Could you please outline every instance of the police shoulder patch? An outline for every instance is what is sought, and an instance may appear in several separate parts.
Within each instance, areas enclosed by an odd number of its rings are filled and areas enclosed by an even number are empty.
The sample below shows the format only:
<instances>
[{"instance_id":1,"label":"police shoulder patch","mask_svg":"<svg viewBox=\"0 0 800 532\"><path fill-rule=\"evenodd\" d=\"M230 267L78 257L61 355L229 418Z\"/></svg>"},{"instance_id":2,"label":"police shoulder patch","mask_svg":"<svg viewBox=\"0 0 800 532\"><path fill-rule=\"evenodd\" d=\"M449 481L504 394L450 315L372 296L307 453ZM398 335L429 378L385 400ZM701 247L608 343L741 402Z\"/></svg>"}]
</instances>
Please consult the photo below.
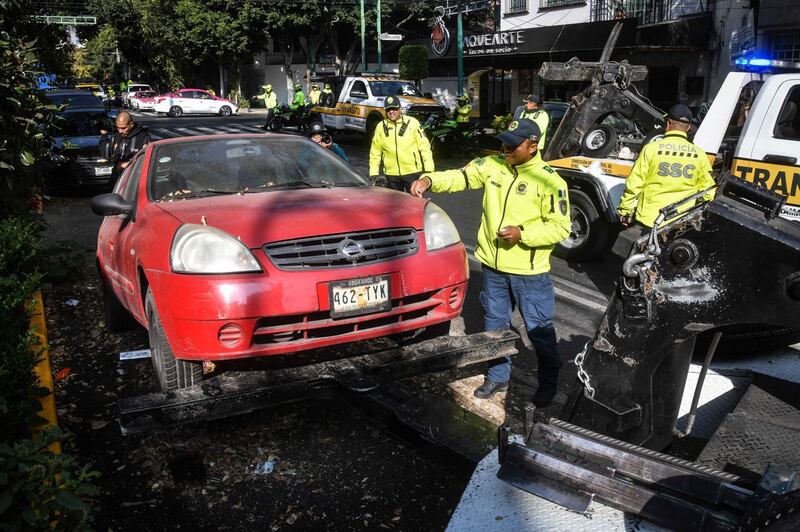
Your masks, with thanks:
<instances>
[{"instance_id":1,"label":"police shoulder patch","mask_svg":"<svg viewBox=\"0 0 800 532\"><path fill-rule=\"evenodd\" d=\"M559 209L562 215L567 215L568 210L568 206L566 200L562 199L560 199L558 203L559 207Z\"/></svg>"}]
</instances>

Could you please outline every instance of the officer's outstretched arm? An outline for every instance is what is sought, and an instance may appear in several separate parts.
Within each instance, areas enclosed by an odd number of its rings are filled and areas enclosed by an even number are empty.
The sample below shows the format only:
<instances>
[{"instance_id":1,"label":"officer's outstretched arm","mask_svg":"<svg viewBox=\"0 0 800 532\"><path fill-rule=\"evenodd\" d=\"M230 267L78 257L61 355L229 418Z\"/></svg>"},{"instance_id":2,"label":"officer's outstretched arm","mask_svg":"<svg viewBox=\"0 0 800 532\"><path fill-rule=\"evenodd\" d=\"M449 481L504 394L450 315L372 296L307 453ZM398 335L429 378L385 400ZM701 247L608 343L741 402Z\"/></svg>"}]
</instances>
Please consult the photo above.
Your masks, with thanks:
<instances>
[{"instance_id":1,"label":"officer's outstretched arm","mask_svg":"<svg viewBox=\"0 0 800 532\"><path fill-rule=\"evenodd\" d=\"M647 174L650 164L650 151L646 145L642 150L639 157L634 164L630 174L626 179L626 186L617 209L618 213L622 216L630 216L635 209L638 197L644 185Z\"/></svg>"},{"instance_id":2,"label":"officer's outstretched arm","mask_svg":"<svg viewBox=\"0 0 800 532\"><path fill-rule=\"evenodd\" d=\"M456 192L468 189L479 189L483 187L485 181L490 173L491 163L485 160L489 158L479 158L472 161L462 168L458 169L428 173L423 174L431 179L431 186L429 190L433 192Z\"/></svg>"},{"instance_id":3,"label":"officer's outstretched arm","mask_svg":"<svg viewBox=\"0 0 800 532\"><path fill-rule=\"evenodd\" d=\"M571 227L570 209L566 184L562 188L551 190L550 193L541 195L540 211L541 217L529 220L521 225L521 241L532 248L557 244L569 236Z\"/></svg>"}]
</instances>

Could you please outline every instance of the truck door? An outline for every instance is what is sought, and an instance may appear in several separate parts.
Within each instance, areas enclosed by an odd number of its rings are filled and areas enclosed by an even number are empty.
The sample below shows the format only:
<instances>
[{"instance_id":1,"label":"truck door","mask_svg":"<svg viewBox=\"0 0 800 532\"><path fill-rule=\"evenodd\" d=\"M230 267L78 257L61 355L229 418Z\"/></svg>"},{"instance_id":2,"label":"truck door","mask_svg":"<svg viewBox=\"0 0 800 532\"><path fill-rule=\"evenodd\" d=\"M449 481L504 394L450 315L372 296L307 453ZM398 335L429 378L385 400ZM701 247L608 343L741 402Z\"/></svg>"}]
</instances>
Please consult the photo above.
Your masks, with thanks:
<instances>
[{"instance_id":1,"label":"truck door","mask_svg":"<svg viewBox=\"0 0 800 532\"><path fill-rule=\"evenodd\" d=\"M755 102L739 143L732 166L732 171L735 175L788 197L783 213L785 217L800 221L800 117L797 112L800 107L800 76L776 76L765 84ZM769 87L771 80L776 82L774 87Z\"/></svg>"},{"instance_id":2,"label":"truck door","mask_svg":"<svg viewBox=\"0 0 800 532\"><path fill-rule=\"evenodd\" d=\"M364 131L365 127L366 117L368 109L366 105L370 98L367 85L363 79L354 79L350 85L348 93L345 98L346 105L343 108L344 128L352 130Z\"/></svg>"}]
</instances>

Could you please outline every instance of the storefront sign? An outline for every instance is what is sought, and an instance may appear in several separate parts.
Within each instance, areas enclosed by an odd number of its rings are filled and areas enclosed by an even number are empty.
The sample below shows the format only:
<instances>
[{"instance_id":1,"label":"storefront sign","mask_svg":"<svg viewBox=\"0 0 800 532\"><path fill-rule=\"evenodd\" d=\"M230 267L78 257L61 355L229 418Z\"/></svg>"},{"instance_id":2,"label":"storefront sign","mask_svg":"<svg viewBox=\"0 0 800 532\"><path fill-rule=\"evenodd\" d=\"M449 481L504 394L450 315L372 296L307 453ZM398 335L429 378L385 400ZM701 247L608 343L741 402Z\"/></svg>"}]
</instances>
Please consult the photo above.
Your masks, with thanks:
<instances>
[{"instance_id":1,"label":"storefront sign","mask_svg":"<svg viewBox=\"0 0 800 532\"><path fill-rule=\"evenodd\" d=\"M508 31L503 32L473 35L469 35L464 38L464 54L469 56L503 54L516 52L521 48L518 46L525 42L523 31Z\"/></svg>"}]
</instances>

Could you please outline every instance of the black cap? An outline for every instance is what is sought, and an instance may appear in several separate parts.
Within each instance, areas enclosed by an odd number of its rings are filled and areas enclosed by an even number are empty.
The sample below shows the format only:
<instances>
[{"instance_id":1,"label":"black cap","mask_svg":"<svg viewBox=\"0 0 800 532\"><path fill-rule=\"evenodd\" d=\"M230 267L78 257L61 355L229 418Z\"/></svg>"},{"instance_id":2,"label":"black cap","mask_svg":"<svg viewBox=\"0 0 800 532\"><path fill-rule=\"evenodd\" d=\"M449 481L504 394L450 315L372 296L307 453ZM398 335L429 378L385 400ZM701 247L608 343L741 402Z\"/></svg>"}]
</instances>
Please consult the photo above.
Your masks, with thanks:
<instances>
[{"instance_id":1,"label":"black cap","mask_svg":"<svg viewBox=\"0 0 800 532\"><path fill-rule=\"evenodd\" d=\"M385 109L396 108L400 108L401 106L400 99L395 96L391 95L387 97L386 98L384 102L384 107Z\"/></svg>"},{"instance_id":2,"label":"black cap","mask_svg":"<svg viewBox=\"0 0 800 532\"><path fill-rule=\"evenodd\" d=\"M527 102L536 103L537 105L541 103L541 98L538 96L533 94L529 94L523 101L527 103Z\"/></svg>"},{"instance_id":3,"label":"black cap","mask_svg":"<svg viewBox=\"0 0 800 532\"><path fill-rule=\"evenodd\" d=\"M693 116L691 111L686 105L680 104L675 104L669 111L667 117L671 120L687 124L690 124Z\"/></svg>"},{"instance_id":4,"label":"black cap","mask_svg":"<svg viewBox=\"0 0 800 532\"><path fill-rule=\"evenodd\" d=\"M308 130L308 136L310 137L316 134L321 134L326 131L326 128L322 122L315 121L310 124Z\"/></svg>"},{"instance_id":5,"label":"black cap","mask_svg":"<svg viewBox=\"0 0 800 532\"><path fill-rule=\"evenodd\" d=\"M532 121L527 119L513 120L509 125L507 130L495 137L509 147L516 147L526 140L538 141L541 133L538 125Z\"/></svg>"}]
</instances>

